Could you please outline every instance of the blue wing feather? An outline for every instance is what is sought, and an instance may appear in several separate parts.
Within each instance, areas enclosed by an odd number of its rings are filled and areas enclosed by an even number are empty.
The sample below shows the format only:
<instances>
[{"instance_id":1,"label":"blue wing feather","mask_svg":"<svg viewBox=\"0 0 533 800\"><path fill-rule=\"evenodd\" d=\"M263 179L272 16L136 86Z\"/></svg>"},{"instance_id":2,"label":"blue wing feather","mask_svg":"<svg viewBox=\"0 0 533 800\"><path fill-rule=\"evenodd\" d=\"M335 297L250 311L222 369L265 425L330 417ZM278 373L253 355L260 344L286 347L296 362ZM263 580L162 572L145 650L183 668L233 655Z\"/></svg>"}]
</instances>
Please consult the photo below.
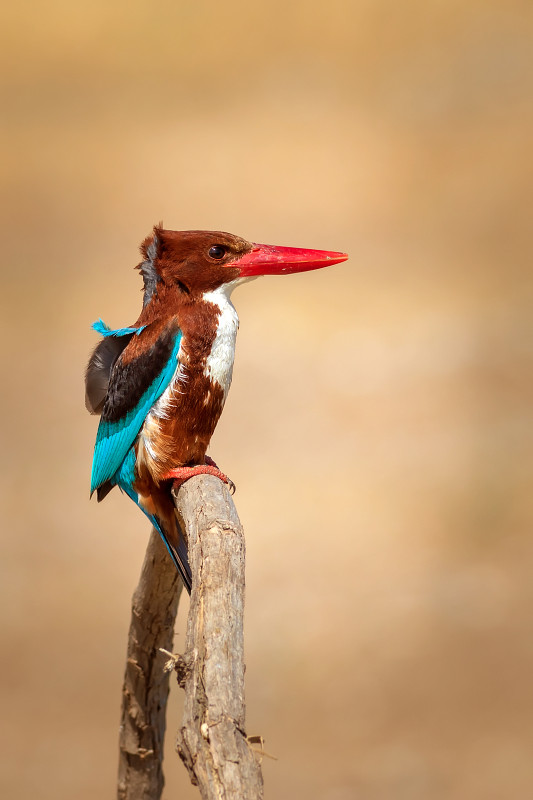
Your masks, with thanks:
<instances>
[{"instance_id":1,"label":"blue wing feather","mask_svg":"<svg viewBox=\"0 0 533 800\"><path fill-rule=\"evenodd\" d=\"M139 335L147 326L133 327L127 327L116 329L112 329L104 323L102 319L100 318L91 325L93 329L104 337L112 336L117 337L133 334Z\"/></svg>"},{"instance_id":2,"label":"blue wing feather","mask_svg":"<svg viewBox=\"0 0 533 800\"><path fill-rule=\"evenodd\" d=\"M91 480L91 493L107 481L112 480L116 483L115 475L122 467L140 431L146 417L153 405L163 393L171 381L178 365L178 355L182 336L181 331L177 331L175 336L171 354L166 364L145 391L136 405L123 417L116 421L101 420L98 429L94 453Z\"/></svg>"}]
</instances>

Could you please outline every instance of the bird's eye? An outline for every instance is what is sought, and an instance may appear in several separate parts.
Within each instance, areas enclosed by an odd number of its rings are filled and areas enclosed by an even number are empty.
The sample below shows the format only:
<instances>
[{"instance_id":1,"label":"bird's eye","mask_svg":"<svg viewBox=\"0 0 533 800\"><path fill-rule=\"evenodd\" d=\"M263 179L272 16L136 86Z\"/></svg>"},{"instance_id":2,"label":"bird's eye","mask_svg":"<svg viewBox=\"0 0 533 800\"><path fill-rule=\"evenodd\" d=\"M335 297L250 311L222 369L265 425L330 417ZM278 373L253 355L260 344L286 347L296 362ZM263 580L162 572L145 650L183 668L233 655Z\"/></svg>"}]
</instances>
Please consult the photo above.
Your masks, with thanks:
<instances>
[{"instance_id":1,"label":"bird's eye","mask_svg":"<svg viewBox=\"0 0 533 800\"><path fill-rule=\"evenodd\" d=\"M221 245L214 245L209 249L208 254L211 258L219 260L225 256L226 252L226 248Z\"/></svg>"}]
</instances>

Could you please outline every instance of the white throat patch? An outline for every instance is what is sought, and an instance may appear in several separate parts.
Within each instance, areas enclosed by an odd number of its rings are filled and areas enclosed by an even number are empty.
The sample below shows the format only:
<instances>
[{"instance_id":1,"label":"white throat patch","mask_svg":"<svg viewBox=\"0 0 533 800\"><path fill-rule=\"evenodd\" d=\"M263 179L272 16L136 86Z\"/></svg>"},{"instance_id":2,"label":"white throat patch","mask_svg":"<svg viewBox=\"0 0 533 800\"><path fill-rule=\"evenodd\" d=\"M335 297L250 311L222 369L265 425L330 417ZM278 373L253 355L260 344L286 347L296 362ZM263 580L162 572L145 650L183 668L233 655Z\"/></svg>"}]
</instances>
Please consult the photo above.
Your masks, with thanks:
<instances>
[{"instance_id":1,"label":"white throat patch","mask_svg":"<svg viewBox=\"0 0 533 800\"><path fill-rule=\"evenodd\" d=\"M240 278L203 295L203 299L216 305L220 311L218 320L216 336L210 353L206 360L204 374L212 380L217 382L223 390L225 400L231 384L237 332L239 324L238 315L230 299L231 293L235 287L244 281Z\"/></svg>"}]
</instances>

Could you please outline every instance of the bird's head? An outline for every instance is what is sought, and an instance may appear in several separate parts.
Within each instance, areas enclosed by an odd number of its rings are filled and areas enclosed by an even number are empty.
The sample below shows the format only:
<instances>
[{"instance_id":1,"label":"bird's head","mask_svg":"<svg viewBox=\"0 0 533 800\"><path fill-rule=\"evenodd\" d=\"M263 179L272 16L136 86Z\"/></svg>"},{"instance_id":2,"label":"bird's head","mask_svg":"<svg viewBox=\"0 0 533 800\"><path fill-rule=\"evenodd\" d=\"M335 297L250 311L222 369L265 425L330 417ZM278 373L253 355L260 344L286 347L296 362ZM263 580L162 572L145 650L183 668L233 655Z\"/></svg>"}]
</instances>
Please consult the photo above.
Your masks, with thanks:
<instances>
[{"instance_id":1,"label":"bird's head","mask_svg":"<svg viewBox=\"0 0 533 800\"><path fill-rule=\"evenodd\" d=\"M275 246L251 243L235 235L218 231L172 231L156 226L152 234L140 245L144 260L139 266L144 282L144 304L149 303L161 284L166 288L176 287L181 291L192 295L214 290L225 284L234 284L263 275L280 275L317 269L344 261L349 257L344 253Z\"/></svg>"}]
</instances>

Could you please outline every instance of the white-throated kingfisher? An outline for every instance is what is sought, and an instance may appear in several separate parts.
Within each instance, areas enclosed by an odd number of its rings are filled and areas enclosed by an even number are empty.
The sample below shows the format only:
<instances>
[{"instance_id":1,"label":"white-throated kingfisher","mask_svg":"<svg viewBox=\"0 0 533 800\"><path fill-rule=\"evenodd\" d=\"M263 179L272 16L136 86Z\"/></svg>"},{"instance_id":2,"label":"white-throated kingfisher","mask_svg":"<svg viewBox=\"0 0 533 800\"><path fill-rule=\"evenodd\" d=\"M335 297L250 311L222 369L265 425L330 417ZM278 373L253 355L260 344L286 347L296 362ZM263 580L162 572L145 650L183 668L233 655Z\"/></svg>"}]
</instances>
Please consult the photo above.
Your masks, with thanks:
<instances>
[{"instance_id":1,"label":"white-throated kingfisher","mask_svg":"<svg viewBox=\"0 0 533 800\"><path fill-rule=\"evenodd\" d=\"M229 297L236 286L261 275L280 275L322 268L348 259L343 253L254 244L226 232L165 230L157 226L141 247L143 262L138 266L144 281L143 310L134 326L111 330L100 320L92 326L103 336L90 358L86 373L86 406L91 413L101 414L93 458L91 489L101 501L116 484L129 495L159 531L187 589L191 591L191 577L186 548L177 524L171 492L173 481L182 482L195 474L210 473L232 484L205 453L223 408L231 382L239 317Z\"/></svg>"}]
</instances>

